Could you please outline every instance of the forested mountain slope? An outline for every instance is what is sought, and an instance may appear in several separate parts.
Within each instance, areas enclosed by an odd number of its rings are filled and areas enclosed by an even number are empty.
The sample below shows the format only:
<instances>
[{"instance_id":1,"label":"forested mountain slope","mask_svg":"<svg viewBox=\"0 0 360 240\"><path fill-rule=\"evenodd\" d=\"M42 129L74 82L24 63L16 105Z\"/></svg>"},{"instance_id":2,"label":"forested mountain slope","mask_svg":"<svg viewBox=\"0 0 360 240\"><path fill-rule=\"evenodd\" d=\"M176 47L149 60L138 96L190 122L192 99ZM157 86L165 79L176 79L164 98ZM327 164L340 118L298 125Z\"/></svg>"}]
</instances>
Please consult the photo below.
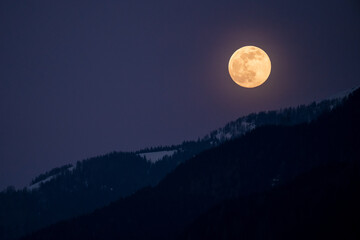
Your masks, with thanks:
<instances>
[{"instance_id":1,"label":"forested mountain slope","mask_svg":"<svg viewBox=\"0 0 360 240\"><path fill-rule=\"evenodd\" d=\"M254 194L262 194L292 183L298 177L319 168L327 168L331 165L342 164L357 164L360 158L359 140L360 136L359 128L360 116L360 91L357 90L341 105L329 113L325 113L317 120L312 122L294 126L268 126L260 127L241 137L204 152L181 164L155 187L146 188L128 197L117 201L102 209L97 210L92 214L57 224L42 230L25 239L140 239L146 238L169 239L177 237L200 216L225 200L230 199L246 198ZM340 179L339 188L343 187ZM288 205L290 209L295 206Z\"/></svg>"}]
</instances>

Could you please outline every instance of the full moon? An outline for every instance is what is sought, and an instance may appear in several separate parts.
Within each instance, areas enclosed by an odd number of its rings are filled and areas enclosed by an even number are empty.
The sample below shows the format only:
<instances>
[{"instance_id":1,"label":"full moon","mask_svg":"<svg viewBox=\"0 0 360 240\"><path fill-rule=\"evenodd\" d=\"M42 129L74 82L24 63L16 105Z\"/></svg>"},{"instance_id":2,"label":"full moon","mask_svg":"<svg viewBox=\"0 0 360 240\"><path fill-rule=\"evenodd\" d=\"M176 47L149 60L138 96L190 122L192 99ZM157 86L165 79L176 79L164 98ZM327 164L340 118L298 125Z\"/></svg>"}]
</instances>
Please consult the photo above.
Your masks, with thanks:
<instances>
[{"instance_id":1,"label":"full moon","mask_svg":"<svg viewBox=\"0 0 360 240\"><path fill-rule=\"evenodd\" d=\"M271 70L271 62L269 56L261 49L257 47L253 46L244 46L233 53L229 61L228 70L229 68L229 73L234 82L243 87L248 88L253 88L259 86L265 82L268 78L270 74Z\"/></svg>"}]
</instances>

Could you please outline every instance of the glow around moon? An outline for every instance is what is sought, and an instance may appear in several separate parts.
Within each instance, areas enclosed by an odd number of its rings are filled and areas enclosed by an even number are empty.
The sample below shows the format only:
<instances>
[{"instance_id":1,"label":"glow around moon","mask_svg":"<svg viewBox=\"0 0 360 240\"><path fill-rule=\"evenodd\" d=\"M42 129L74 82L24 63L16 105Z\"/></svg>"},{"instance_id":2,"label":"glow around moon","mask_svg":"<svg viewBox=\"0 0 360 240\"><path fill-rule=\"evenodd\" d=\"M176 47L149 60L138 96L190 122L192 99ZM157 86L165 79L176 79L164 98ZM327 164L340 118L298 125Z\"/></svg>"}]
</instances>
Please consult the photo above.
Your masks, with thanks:
<instances>
[{"instance_id":1,"label":"glow around moon","mask_svg":"<svg viewBox=\"0 0 360 240\"><path fill-rule=\"evenodd\" d=\"M229 61L229 65L228 66L230 75L234 82L243 87L248 88L253 88L259 86L265 82L268 78L270 74L271 70L271 62L269 56L261 49L257 47L253 46L246 46L241 48L234 52Z\"/></svg>"}]
</instances>

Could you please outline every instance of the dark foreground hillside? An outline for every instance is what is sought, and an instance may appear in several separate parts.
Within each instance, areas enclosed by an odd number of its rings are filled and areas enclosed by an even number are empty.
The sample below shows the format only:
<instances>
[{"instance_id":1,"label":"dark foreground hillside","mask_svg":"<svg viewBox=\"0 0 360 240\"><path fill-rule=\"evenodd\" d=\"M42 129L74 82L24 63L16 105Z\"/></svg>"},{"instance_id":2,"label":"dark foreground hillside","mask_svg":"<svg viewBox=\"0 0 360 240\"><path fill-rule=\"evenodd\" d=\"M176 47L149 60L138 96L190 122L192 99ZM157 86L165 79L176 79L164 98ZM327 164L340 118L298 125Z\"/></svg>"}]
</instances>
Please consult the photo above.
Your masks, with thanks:
<instances>
[{"instance_id":1,"label":"dark foreground hillside","mask_svg":"<svg viewBox=\"0 0 360 240\"><path fill-rule=\"evenodd\" d=\"M330 111L342 102L342 97L326 100L308 105L302 105L295 108L288 108L276 111L269 111L249 114L229 123L224 127L213 131L204 137L195 141L184 141L181 145L152 147L133 152L114 152L104 155L80 161L75 165L70 164L55 168L39 175L33 179L28 187L21 190L15 190L12 186L0 193L0 239L5 240L15 239L60 221L92 212L97 208L101 208L122 197L126 197L147 186L154 186L181 163L207 149L217 146L225 141L239 137L255 128L267 125L280 125L287 126L311 122L322 114ZM157 155L164 152L169 155L164 155L151 162L151 154Z\"/></svg>"},{"instance_id":2,"label":"dark foreground hillside","mask_svg":"<svg viewBox=\"0 0 360 240\"><path fill-rule=\"evenodd\" d=\"M345 162L318 168L295 179L291 184L277 188L272 191L247 197L224 201L200 217L177 238L180 239L245 239L249 240L264 239L293 239L360 239L360 225L358 220L360 215L360 196L359 192L360 186L360 164Z\"/></svg>"},{"instance_id":3,"label":"dark foreground hillside","mask_svg":"<svg viewBox=\"0 0 360 240\"><path fill-rule=\"evenodd\" d=\"M27 237L26 239L171 239L181 236L196 239L204 235L211 237L211 231L206 230L206 222L212 214L220 214L212 208L226 200L243 199L236 202L234 209L226 209L225 214L234 212L238 209L248 209L249 214L237 217L219 218L220 223L211 226L220 228L215 233L225 240L244 232L220 229L230 220L229 226L237 226L234 221L241 221L247 217L254 222L244 229L260 230L259 234L266 234L266 238L255 233L244 239L277 239L277 233L292 233L292 227L297 226L296 230L309 233L317 229L316 235L306 235L305 239L318 239L326 233L328 237L337 231L336 227L344 222L344 215L339 214L340 206L345 204L347 213L346 217L347 223L351 225L342 239L349 239L356 233L351 224L358 213L347 210L356 208L351 196L357 192L358 170L360 134L359 130L360 114L360 91L356 90L344 104L328 114L324 115L314 122L291 127L277 126L261 127L242 137L205 152L182 164L163 180L155 188L146 188L129 197L118 201L89 215L56 224ZM271 227L274 220L274 233L265 229ZM274 219L275 212L276 208L280 214ZM258 215L252 215L252 211L259 211ZM333 213L329 212L331 208L337 209ZM300 226L294 223L299 218Z\"/></svg>"}]
</instances>

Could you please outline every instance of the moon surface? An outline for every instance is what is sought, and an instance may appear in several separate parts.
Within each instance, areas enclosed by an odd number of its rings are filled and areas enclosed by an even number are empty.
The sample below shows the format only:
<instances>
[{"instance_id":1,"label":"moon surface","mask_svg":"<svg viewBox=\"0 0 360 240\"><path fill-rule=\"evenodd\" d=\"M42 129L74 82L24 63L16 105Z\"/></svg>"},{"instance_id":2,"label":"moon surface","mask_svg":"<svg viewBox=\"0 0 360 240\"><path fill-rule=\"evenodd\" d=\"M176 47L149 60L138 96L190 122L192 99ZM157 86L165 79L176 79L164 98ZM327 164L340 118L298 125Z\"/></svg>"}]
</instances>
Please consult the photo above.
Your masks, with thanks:
<instances>
[{"instance_id":1,"label":"moon surface","mask_svg":"<svg viewBox=\"0 0 360 240\"><path fill-rule=\"evenodd\" d=\"M254 46L246 46L241 48L234 52L229 61L228 67L230 75L234 82L243 87L248 88L253 88L259 86L265 82L268 78L270 74L271 70L271 62L269 57L266 52L259 48Z\"/></svg>"}]
</instances>

